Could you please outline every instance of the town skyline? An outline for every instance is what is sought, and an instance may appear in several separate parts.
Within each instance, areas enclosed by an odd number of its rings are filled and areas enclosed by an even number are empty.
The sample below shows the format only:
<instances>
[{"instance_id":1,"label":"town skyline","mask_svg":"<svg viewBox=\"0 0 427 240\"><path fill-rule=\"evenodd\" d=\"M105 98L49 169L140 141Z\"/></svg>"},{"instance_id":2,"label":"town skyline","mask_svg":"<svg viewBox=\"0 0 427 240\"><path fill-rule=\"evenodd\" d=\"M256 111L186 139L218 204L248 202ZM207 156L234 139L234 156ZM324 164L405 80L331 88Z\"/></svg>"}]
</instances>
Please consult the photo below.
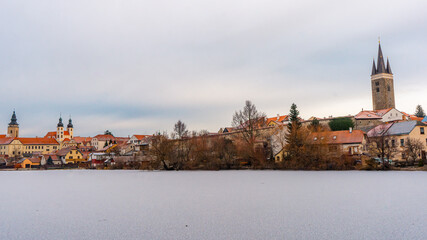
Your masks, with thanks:
<instances>
[{"instance_id":1,"label":"town skyline","mask_svg":"<svg viewBox=\"0 0 427 240\"><path fill-rule=\"evenodd\" d=\"M287 3L265 2L265 12L259 10L256 3L247 3L241 12L237 0L227 9L210 8L213 2L195 5L187 16L181 16L187 10L172 3L165 9L155 4L122 3L117 5L105 3L99 10L96 1L90 2L83 12L78 9L83 3L78 1L69 6L64 3L27 3L24 12L17 1L6 5L0 10L2 22L12 22L1 27L5 40L1 47L0 74L5 89L17 89L3 93L0 109L0 133L5 133L13 108L17 113L22 136L42 136L56 127L60 112L65 120L71 113L76 129L76 135L93 136L109 129L116 135L151 134L157 131L171 131L174 123L180 119L192 130L206 129L213 132L230 125L233 113L244 105L244 100L250 100L268 116L288 114L291 104L296 102L303 118L352 115L356 114L362 109L372 109L370 85L370 73L372 61L377 52L377 39L379 35L385 56L390 58L395 79L396 109L412 114L417 104L427 107L427 99L423 98L425 59L427 49L423 46L426 33L418 30L427 26L424 1L402 3L374 2L368 9L353 3L348 6L338 3L318 4L307 13L306 2L291 6ZM162 19L168 14L178 17L174 23ZM146 9L161 14L156 17ZM79 10L79 19L72 15ZM158 28L151 28L153 21Z\"/></svg>"}]
</instances>

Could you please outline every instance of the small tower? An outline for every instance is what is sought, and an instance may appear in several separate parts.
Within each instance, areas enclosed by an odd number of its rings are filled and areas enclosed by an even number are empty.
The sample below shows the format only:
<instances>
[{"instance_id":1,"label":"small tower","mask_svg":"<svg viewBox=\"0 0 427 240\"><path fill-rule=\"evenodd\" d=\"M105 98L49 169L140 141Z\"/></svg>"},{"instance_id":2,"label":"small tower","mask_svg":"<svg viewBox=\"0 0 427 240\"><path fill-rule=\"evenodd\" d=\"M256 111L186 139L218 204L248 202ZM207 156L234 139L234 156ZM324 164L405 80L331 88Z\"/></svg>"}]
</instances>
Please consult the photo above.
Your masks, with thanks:
<instances>
[{"instance_id":1,"label":"small tower","mask_svg":"<svg viewBox=\"0 0 427 240\"><path fill-rule=\"evenodd\" d=\"M69 122L67 126L67 131L69 132L70 138L71 140L73 137L73 126L71 116L69 119Z\"/></svg>"},{"instance_id":2,"label":"small tower","mask_svg":"<svg viewBox=\"0 0 427 240\"><path fill-rule=\"evenodd\" d=\"M377 65L375 67L375 59L372 67L371 82L372 92L373 106L373 110L378 110L382 109L395 108L394 85L393 76L388 58L387 59L387 66L385 65L380 43L379 44L378 57L377 61Z\"/></svg>"},{"instance_id":3,"label":"small tower","mask_svg":"<svg viewBox=\"0 0 427 240\"><path fill-rule=\"evenodd\" d=\"M59 121L57 125L57 132L56 139L61 142L64 138L64 126L62 122L62 118L60 115Z\"/></svg>"},{"instance_id":4,"label":"small tower","mask_svg":"<svg viewBox=\"0 0 427 240\"><path fill-rule=\"evenodd\" d=\"M19 124L17 122L17 118L15 112L14 110L11 119L11 121L8 126L7 135L7 137L12 137L16 138L19 137Z\"/></svg>"}]
</instances>

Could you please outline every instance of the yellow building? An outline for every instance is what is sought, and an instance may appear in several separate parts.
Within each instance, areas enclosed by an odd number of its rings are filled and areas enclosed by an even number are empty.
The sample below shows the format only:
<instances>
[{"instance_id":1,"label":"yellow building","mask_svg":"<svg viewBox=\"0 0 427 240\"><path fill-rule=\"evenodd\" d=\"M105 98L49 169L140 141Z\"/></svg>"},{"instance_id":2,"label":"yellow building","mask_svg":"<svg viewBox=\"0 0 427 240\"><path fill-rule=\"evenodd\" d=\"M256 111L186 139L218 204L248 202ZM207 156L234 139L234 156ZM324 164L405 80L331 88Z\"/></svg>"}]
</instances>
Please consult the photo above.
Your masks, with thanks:
<instances>
[{"instance_id":1,"label":"yellow building","mask_svg":"<svg viewBox=\"0 0 427 240\"><path fill-rule=\"evenodd\" d=\"M56 154L59 158L67 163L79 163L85 161L84 157L83 159L83 154L75 147L66 147L68 148L64 148L58 151Z\"/></svg>"},{"instance_id":2,"label":"yellow building","mask_svg":"<svg viewBox=\"0 0 427 240\"><path fill-rule=\"evenodd\" d=\"M18 162L18 164L19 164L21 168L33 168L35 166L40 166L40 162L41 162L40 158L25 158Z\"/></svg>"}]
</instances>

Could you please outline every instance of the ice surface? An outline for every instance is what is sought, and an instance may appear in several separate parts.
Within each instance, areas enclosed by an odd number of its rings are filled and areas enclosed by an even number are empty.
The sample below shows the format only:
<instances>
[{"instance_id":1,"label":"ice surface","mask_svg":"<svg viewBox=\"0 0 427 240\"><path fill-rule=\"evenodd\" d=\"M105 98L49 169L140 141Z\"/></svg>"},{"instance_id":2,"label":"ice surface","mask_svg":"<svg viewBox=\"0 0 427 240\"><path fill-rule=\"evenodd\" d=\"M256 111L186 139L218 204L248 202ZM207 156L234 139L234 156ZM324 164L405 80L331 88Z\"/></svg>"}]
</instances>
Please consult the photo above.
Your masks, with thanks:
<instances>
[{"instance_id":1,"label":"ice surface","mask_svg":"<svg viewBox=\"0 0 427 240\"><path fill-rule=\"evenodd\" d=\"M426 239L427 231L425 224L427 220L427 172L372 172L356 171L334 172L274 171L188 171L172 172L60 170L56 171L0 171L0 239Z\"/></svg>"}]
</instances>

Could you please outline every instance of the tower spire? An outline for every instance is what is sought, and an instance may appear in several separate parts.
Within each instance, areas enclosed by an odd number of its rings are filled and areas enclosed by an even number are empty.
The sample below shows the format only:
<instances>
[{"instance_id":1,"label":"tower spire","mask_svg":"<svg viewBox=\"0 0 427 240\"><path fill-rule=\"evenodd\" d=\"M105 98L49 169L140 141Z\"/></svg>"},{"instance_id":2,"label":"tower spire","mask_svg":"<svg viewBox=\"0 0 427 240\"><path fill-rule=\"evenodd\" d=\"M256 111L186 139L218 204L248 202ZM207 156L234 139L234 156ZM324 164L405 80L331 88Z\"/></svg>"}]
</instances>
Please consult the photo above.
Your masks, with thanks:
<instances>
[{"instance_id":1,"label":"tower spire","mask_svg":"<svg viewBox=\"0 0 427 240\"><path fill-rule=\"evenodd\" d=\"M377 65L377 73L386 73L386 71L384 61L383 54L382 52L380 42L379 44L378 54Z\"/></svg>"},{"instance_id":2,"label":"tower spire","mask_svg":"<svg viewBox=\"0 0 427 240\"><path fill-rule=\"evenodd\" d=\"M10 121L9 125L20 125L17 123L17 119L16 114L14 109L11 119L11 123Z\"/></svg>"},{"instance_id":3,"label":"tower spire","mask_svg":"<svg viewBox=\"0 0 427 240\"><path fill-rule=\"evenodd\" d=\"M376 73L375 59L373 59L372 72L371 76L372 75L375 75Z\"/></svg>"},{"instance_id":4,"label":"tower spire","mask_svg":"<svg viewBox=\"0 0 427 240\"><path fill-rule=\"evenodd\" d=\"M387 58L387 65L386 72L390 74L392 74L392 73L389 61L388 56Z\"/></svg>"}]
</instances>

